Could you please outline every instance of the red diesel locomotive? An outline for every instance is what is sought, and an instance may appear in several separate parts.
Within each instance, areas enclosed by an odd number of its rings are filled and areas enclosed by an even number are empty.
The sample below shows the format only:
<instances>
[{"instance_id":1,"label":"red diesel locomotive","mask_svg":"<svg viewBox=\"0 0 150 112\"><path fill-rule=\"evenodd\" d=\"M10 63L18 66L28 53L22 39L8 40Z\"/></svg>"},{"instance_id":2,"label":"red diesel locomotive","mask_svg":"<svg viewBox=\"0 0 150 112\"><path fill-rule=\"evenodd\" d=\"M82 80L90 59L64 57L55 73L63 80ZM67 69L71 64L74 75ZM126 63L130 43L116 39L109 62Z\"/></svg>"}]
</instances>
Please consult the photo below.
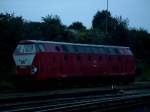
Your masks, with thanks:
<instances>
[{"instance_id":1,"label":"red diesel locomotive","mask_svg":"<svg viewBox=\"0 0 150 112\"><path fill-rule=\"evenodd\" d=\"M74 78L83 79L105 79L110 79L108 78L118 81L126 81L128 82L133 80L135 76L135 67L134 58L132 53L129 47L114 46L102 45L80 44L76 43L56 42L49 41L27 40L22 40L18 45L15 50L13 54L13 56L16 66L16 75L20 77L32 77L39 80L52 79L71 79L69 78L76 79Z\"/></svg>"}]
</instances>

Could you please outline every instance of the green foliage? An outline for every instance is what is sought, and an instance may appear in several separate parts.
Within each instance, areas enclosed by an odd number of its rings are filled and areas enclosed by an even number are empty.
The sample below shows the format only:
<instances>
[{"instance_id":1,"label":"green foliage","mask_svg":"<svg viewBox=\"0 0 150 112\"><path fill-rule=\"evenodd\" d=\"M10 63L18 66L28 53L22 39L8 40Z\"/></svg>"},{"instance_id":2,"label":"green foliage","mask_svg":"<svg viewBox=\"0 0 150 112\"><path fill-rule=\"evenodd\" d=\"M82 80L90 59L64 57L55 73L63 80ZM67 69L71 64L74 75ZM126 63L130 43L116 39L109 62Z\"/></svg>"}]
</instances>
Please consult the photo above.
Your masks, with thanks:
<instances>
[{"instance_id":1,"label":"green foliage","mask_svg":"<svg viewBox=\"0 0 150 112\"><path fill-rule=\"evenodd\" d=\"M60 16L54 15L56 16L50 15L45 16L47 17L42 17L42 20L47 24L52 24L56 25L61 26L61 21L59 17Z\"/></svg>"},{"instance_id":2,"label":"green foliage","mask_svg":"<svg viewBox=\"0 0 150 112\"><path fill-rule=\"evenodd\" d=\"M38 22L24 22L23 26L22 37L23 40L27 39L38 40L36 39L40 40L44 40L43 37L41 29L42 23Z\"/></svg>"},{"instance_id":3,"label":"green foliage","mask_svg":"<svg viewBox=\"0 0 150 112\"><path fill-rule=\"evenodd\" d=\"M0 40L2 43L11 44L16 43L17 40L18 42L21 33L22 33L23 24L23 20L22 17L15 17L14 14L10 14L6 13L6 14L1 13L0 16L0 34L2 38L0 38Z\"/></svg>"},{"instance_id":4,"label":"green foliage","mask_svg":"<svg viewBox=\"0 0 150 112\"><path fill-rule=\"evenodd\" d=\"M137 67L136 80L139 81L150 81L150 69L149 64L146 63L146 61L143 61L138 59L137 62Z\"/></svg>"},{"instance_id":5,"label":"green foliage","mask_svg":"<svg viewBox=\"0 0 150 112\"><path fill-rule=\"evenodd\" d=\"M67 28L80 31L81 30L86 30L86 28L82 23L77 21L78 22L74 22Z\"/></svg>"},{"instance_id":6,"label":"green foliage","mask_svg":"<svg viewBox=\"0 0 150 112\"><path fill-rule=\"evenodd\" d=\"M144 60L147 60L148 63L150 63L150 59L149 58L150 54L149 50L150 46L150 34L146 31L142 29L136 30L137 29L133 29L129 31L129 38L130 36L129 41L129 45L133 50L137 58Z\"/></svg>"},{"instance_id":7,"label":"green foliage","mask_svg":"<svg viewBox=\"0 0 150 112\"><path fill-rule=\"evenodd\" d=\"M58 40L58 38L62 38L62 33L64 30L65 26L62 25L61 21L58 16L52 16L49 15L45 17L42 17L43 21L44 21L41 28L42 32L42 34L45 38L45 40Z\"/></svg>"},{"instance_id":8,"label":"green foliage","mask_svg":"<svg viewBox=\"0 0 150 112\"><path fill-rule=\"evenodd\" d=\"M1 74L9 71L7 70L10 70L10 72L13 65L12 53L16 45L20 38L22 33L24 19L23 21L22 17L15 17L14 14L10 14L6 13L6 14L1 13L0 16L0 52L1 50L0 55L0 74Z\"/></svg>"},{"instance_id":9,"label":"green foliage","mask_svg":"<svg viewBox=\"0 0 150 112\"><path fill-rule=\"evenodd\" d=\"M92 27L95 28L99 29L103 31L107 30L106 29L106 18L107 16L110 21L111 16L110 12L108 12L105 10L101 11L102 12L99 11L94 15L92 23Z\"/></svg>"}]
</instances>

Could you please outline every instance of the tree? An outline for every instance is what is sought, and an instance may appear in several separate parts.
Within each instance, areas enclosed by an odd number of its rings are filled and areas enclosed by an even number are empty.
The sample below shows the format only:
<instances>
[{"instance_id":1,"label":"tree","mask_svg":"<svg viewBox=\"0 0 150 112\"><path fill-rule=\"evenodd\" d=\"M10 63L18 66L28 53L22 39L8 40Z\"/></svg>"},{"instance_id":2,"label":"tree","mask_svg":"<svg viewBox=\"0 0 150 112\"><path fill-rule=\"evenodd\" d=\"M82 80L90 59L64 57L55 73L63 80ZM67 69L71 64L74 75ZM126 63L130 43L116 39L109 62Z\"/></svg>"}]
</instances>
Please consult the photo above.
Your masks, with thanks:
<instances>
[{"instance_id":1,"label":"tree","mask_svg":"<svg viewBox=\"0 0 150 112\"><path fill-rule=\"evenodd\" d=\"M150 35L146 30L142 29L136 30L138 29L133 29L129 31L129 46L131 47L135 54L137 58L139 58L143 60L147 60L147 62L149 61L150 63L149 55L150 57L149 47L150 49Z\"/></svg>"},{"instance_id":2,"label":"tree","mask_svg":"<svg viewBox=\"0 0 150 112\"><path fill-rule=\"evenodd\" d=\"M14 14L10 14L6 13L6 14L1 13L0 16L0 34L1 36L0 41L4 43L12 45L14 42L15 44L17 40L18 41L21 37L23 25L24 19L23 21L22 17L15 17Z\"/></svg>"},{"instance_id":3,"label":"tree","mask_svg":"<svg viewBox=\"0 0 150 112\"><path fill-rule=\"evenodd\" d=\"M42 34L41 28L43 23L39 22L25 22L23 26L23 35L22 33L23 37L21 38L25 39L40 40L44 40L44 36Z\"/></svg>"},{"instance_id":4,"label":"tree","mask_svg":"<svg viewBox=\"0 0 150 112\"><path fill-rule=\"evenodd\" d=\"M6 13L6 14L1 13L0 16L0 52L1 50L0 55L0 71L6 72L10 72L11 70L12 64L13 66L12 52L13 52L15 47L16 47L17 42L21 39L22 35L23 24L24 20L23 21L22 17L17 17L13 15L15 14L10 14Z\"/></svg>"},{"instance_id":5,"label":"tree","mask_svg":"<svg viewBox=\"0 0 150 112\"><path fill-rule=\"evenodd\" d=\"M110 19L108 18L111 18L111 16L110 12L106 11L108 10L104 10L100 12L100 11L97 12L93 18L92 22L92 26L95 30L95 27L97 29L101 29L99 30L105 31L106 27L106 16L107 16L109 21Z\"/></svg>"},{"instance_id":6,"label":"tree","mask_svg":"<svg viewBox=\"0 0 150 112\"><path fill-rule=\"evenodd\" d=\"M45 40L58 40L58 38L61 38L61 35L63 31L65 28L64 24L63 26L60 19L57 15L53 16L51 15L49 15L45 17L42 17L43 22L41 30L42 30L42 34L45 38Z\"/></svg>"},{"instance_id":7,"label":"tree","mask_svg":"<svg viewBox=\"0 0 150 112\"><path fill-rule=\"evenodd\" d=\"M78 22L74 22L67 28L80 31L81 30L85 30L86 28L82 23L77 21Z\"/></svg>"},{"instance_id":8,"label":"tree","mask_svg":"<svg viewBox=\"0 0 150 112\"><path fill-rule=\"evenodd\" d=\"M98 29L104 32L106 31L106 16L108 16L108 23L107 21L108 25L107 30L108 32L106 33L110 33L107 35L112 35L109 37L111 37L109 41L112 43L110 44L119 45L123 45L121 46L128 45L128 19L122 19L121 15L120 17L112 17L110 13L111 12L108 12L104 10L100 12L98 11L93 18L92 25L93 29Z\"/></svg>"}]
</instances>

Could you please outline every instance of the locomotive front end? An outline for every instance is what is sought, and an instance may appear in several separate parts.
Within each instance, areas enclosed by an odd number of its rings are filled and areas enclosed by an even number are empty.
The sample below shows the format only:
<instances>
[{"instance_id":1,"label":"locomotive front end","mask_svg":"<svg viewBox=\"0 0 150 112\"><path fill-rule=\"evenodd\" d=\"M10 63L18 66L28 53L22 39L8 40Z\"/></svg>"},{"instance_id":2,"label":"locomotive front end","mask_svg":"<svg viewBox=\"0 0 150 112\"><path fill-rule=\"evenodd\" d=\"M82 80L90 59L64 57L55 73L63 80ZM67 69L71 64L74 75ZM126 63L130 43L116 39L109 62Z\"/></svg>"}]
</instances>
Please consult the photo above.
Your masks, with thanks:
<instances>
[{"instance_id":1,"label":"locomotive front end","mask_svg":"<svg viewBox=\"0 0 150 112\"><path fill-rule=\"evenodd\" d=\"M13 56L16 66L16 75L21 77L25 77L29 76L30 77L34 77L37 71L37 68L33 65L33 61L35 57L36 53L35 44L31 43L21 43L19 44L18 44L13 54Z\"/></svg>"}]
</instances>

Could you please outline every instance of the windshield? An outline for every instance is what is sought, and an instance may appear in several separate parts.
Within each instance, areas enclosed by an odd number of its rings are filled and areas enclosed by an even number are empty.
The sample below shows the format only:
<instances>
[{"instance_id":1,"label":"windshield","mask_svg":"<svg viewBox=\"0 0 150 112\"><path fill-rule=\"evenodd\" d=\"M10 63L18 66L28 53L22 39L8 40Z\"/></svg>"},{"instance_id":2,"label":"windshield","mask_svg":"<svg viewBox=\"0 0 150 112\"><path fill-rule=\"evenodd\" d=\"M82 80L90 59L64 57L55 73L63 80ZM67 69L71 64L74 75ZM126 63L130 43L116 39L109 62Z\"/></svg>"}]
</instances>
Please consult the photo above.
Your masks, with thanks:
<instances>
[{"instance_id":1,"label":"windshield","mask_svg":"<svg viewBox=\"0 0 150 112\"><path fill-rule=\"evenodd\" d=\"M35 45L33 44L19 44L16 49L15 52L16 53L35 53Z\"/></svg>"}]
</instances>

